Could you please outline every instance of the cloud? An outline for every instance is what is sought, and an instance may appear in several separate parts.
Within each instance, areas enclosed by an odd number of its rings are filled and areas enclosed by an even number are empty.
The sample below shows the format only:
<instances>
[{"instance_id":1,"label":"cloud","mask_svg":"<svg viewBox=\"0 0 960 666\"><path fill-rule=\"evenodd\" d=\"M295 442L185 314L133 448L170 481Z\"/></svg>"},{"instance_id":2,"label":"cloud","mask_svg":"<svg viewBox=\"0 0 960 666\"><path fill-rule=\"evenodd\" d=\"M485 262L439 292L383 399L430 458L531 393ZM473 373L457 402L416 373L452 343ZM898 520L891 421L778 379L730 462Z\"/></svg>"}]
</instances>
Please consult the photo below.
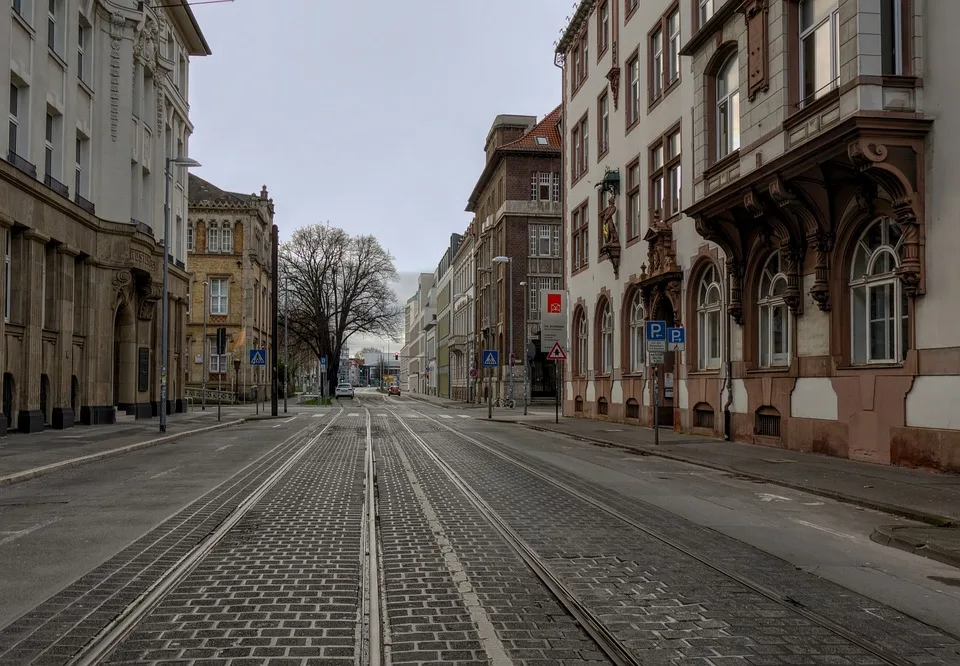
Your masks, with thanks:
<instances>
[{"instance_id":1,"label":"cloud","mask_svg":"<svg viewBox=\"0 0 960 666\"><path fill-rule=\"evenodd\" d=\"M352 354L365 347L374 347L384 351L391 350L399 352L403 342L403 331L401 331L399 342L357 335L350 339L347 343ZM401 307L405 304L407 300L417 291L419 272L399 271L397 281L393 286L394 292L397 296L397 300Z\"/></svg>"}]
</instances>

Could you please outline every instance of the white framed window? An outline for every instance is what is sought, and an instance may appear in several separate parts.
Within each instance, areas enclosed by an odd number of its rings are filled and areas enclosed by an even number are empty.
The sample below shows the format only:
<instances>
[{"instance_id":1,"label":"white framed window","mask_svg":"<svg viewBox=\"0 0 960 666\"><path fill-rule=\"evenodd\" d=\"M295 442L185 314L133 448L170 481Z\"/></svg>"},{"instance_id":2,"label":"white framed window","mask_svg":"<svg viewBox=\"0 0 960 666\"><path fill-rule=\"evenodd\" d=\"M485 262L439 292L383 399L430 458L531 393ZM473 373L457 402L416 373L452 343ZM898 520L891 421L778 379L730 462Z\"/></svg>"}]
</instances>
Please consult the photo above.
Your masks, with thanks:
<instances>
[{"instance_id":1,"label":"white framed window","mask_svg":"<svg viewBox=\"0 0 960 666\"><path fill-rule=\"evenodd\" d=\"M225 373L227 369L227 355L225 354L221 355L217 353L216 337L209 339L209 350L208 354L209 362L209 372L213 374Z\"/></svg>"},{"instance_id":2,"label":"white framed window","mask_svg":"<svg viewBox=\"0 0 960 666\"><path fill-rule=\"evenodd\" d=\"M651 79L650 84L651 97L654 99L660 96L663 91L664 79L664 55L663 50L664 42L662 29L657 29L655 33L651 36L650 49L652 65L650 75Z\"/></svg>"},{"instance_id":3,"label":"white framed window","mask_svg":"<svg viewBox=\"0 0 960 666\"><path fill-rule=\"evenodd\" d=\"M219 253L221 245L220 240L221 236L219 223L214 221L207 221L206 242L206 253Z\"/></svg>"},{"instance_id":4,"label":"white framed window","mask_svg":"<svg viewBox=\"0 0 960 666\"><path fill-rule=\"evenodd\" d=\"M644 348L645 333L644 329L645 316L641 292L637 289L630 305L629 336L630 371L634 373L642 373L645 367Z\"/></svg>"},{"instance_id":5,"label":"white framed window","mask_svg":"<svg viewBox=\"0 0 960 666\"><path fill-rule=\"evenodd\" d=\"M638 120L639 116L641 94L640 89L640 73L639 58L635 56L628 64L629 96L627 101L626 118L626 123L628 127L632 125Z\"/></svg>"},{"instance_id":6,"label":"white framed window","mask_svg":"<svg viewBox=\"0 0 960 666\"><path fill-rule=\"evenodd\" d=\"M11 313L12 287L11 279L12 277L12 232L8 227L4 232L5 268L4 299L4 317L6 322L10 323Z\"/></svg>"},{"instance_id":7,"label":"white framed window","mask_svg":"<svg viewBox=\"0 0 960 666\"><path fill-rule=\"evenodd\" d=\"M32 25L33 5L33 0L12 0L12 8L19 16Z\"/></svg>"},{"instance_id":8,"label":"white framed window","mask_svg":"<svg viewBox=\"0 0 960 666\"><path fill-rule=\"evenodd\" d=\"M614 341L614 323L612 310L609 301L605 301L601 307L599 318L600 345L599 352L600 369L603 374L611 374L613 369Z\"/></svg>"},{"instance_id":9,"label":"white framed window","mask_svg":"<svg viewBox=\"0 0 960 666\"><path fill-rule=\"evenodd\" d=\"M817 99L837 86L839 73L838 64L839 42L839 3L835 0L801 0L799 9L800 17L800 93L801 105Z\"/></svg>"},{"instance_id":10,"label":"white framed window","mask_svg":"<svg viewBox=\"0 0 960 666\"><path fill-rule=\"evenodd\" d=\"M194 252L195 243L194 226L192 222L188 222L187 233L187 248L188 252Z\"/></svg>"},{"instance_id":11,"label":"white framed window","mask_svg":"<svg viewBox=\"0 0 960 666\"><path fill-rule=\"evenodd\" d=\"M714 11L714 0L699 0L698 5L698 27L702 27L713 15Z\"/></svg>"},{"instance_id":12,"label":"white framed window","mask_svg":"<svg viewBox=\"0 0 960 666\"><path fill-rule=\"evenodd\" d=\"M92 77L92 66L93 52L91 42L93 32L91 27L83 16L81 16L78 23L77 62L77 74L79 79L86 84L90 85Z\"/></svg>"},{"instance_id":13,"label":"white framed window","mask_svg":"<svg viewBox=\"0 0 960 666\"><path fill-rule=\"evenodd\" d=\"M881 0L880 5L882 71L882 75L902 75L904 71L904 43L902 5L902 0Z\"/></svg>"},{"instance_id":14,"label":"white framed window","mask_svg":"<svg viewBox=\"0 0 960 666\"><path fill-rule=\"evenodd\" d=\"M789 365L790 351L790 329L789 309L784 300L787 284L787 277L783 272L783 263L781 254L778 250L770 256L761 274L758 298L760 362L761 367L783 367Z\"/></svg>"},{"instance_id":15,"label":"white framed window","mask_svg":"<svg viewBox=\"0 0 960 666\"><path fill-rule=\"evenodd\" d=\"M588 330L589 328L585 311L581 313L577 333L577 374L585 377L587 373L589 349L588 345L589 341Z\"/></svg>"},{"instance_id":16,"label":"white framed window","mask_svg":"<svg viewBox=\"0 0 960 666\"><path fill-rule=\"evenodd\" d=\"M20 86L15 83L11 82L9 92L8 133L8 151L24 159L29 160L29 133L28 129L29 107L29 89L25 86Z\"/></svg>"},{"instance_id":17,"label":"white framed window","mask_svg":"<svg viewBox=\"0 0 960 666\"><path fill-rule=\"evenodd\" d=\"M210 315L228 315L228 307L229 283L227 278L213 278L209 280L210 292Z\"/></svg>"},{"instance_id":18,"label":"white framed window","mask_svg":"<svg viewBox=\"0 0 960 666\"><path fill-rule=\"evenodd\" d=\"M559 180L559 174L546 172L534 172L531 177L531 201L558 201L557 192L555 185Z\"/></svg>"},{"instance_id":19,"label":"white framed window","mask_svg":"<svg viewBox=\"0 0 960 666\"><path fill-rule=\"evenodd\" d=\"M604 94L599 101L599 114L600 118L598 132L598 155L606 153L609 147L609 99L607 94Z\"/></svg>"},{"instance_id":20,"label":"white framed window","mask_svg":"<svg viewBox=\"0 0 960 666\"><path fill-rule=\"evenodd\" d=\"M75 168L74 191L74 195L86 197L89 193L90 183L89 169L90 161L90 140L78 131L76 137L75 144Z\"/></svg>"},{"instance_id":21,"label":"white framed window","mask_svg":"<svg viewBox=\"0 0 960 666\"><path fill-rule=\"evenodd\" d=\"M232 253L234 244L233 241L233 229L231 223L228 221L222 222L221 231L220 251L224 253Z\"/></svg>"},{"instance_id":22,"label":"white framed window","mask_svg":"<svg viewBox=\"0 0 960 666\"><path fill-rule=\"evenodd\" d=\"M44 171L45 175L58 180L61 176L62 164L62 116L55 114L48 110L46 114L45 124L44 163Z\"/></svg>"},{"instance_id":23,"label":"white framed window","mask_svg":"<svg viewBox=\"0 0 960 666\"><path fill-rule=\"evenodd\" d=\"M65 51L66 24L65 9L65 0L48 0L47 25L47 31L48 47L63 58Z\"/></svg>"},{"instance_id":24,"label":"white framed window","mask_svg":"<svg viewBox=\"0 0 960 666\"><path fill-rule=\"evenodd\" d=\"M639 159L627 166L627 221L628 239L632 239L640 236L640 208L641 204L640 185L640 170Z\"/></svg>"},{"instance_id":25,"label":"white framed window","mask_svg":"<svg viewBox=\"0 0 960 666\"><path fill-rule=\"evenodd\" d=\"M698 346L698 354L699 370L716 369L720 367L721 353L721 335L722 291L718 272L715 265L711 264L705 271L698 284L697 302Z\"/></svg>"},{"instance_id":26,"label":"white framed window","mask_svg":"<svg viewBox=\"0 0 960 666\"><path fill-rule=\"evenodd\" d=\"M891 363L903 363L909 348L909 317L908 300L897 274L902 236L895 221L887 217L880 217L864 231L855 247L849 286L851 293L851 334L852 360L854 364Z\"/></svg>"},{"instance_id":27,"label":"white framed window","mask_svg":"<svg viewBox=\"0 0 960 666\"><path fill-rule=\"evenodd\" d=\"M668 48L667 59L667 86L678 80L680 76L680 12L678 10L671 13L667 19Z\"/></svg>"},{"instance_id":28,"label":"white framed window","mask_svg":"<svg viewBox=\"0 0 960 666\"><path fill-rule=\"evenodd\" d=\"M740 148L739 72L739 63L737 54L733 54L721 69L716 81L717 104L716 113L717 159L720 159Z\"/></svg>"},{"instance_id":29,"label":"white framed window","mask_svg":"<svg viewBox=\"0 0 960 666\"><path fill-rule=\"evenodd\" d=\"M530 256L535 257L559 257L560 253L559 243L560 239L560 225L529 225L529 234Z\"/></svg>"}]
</instances>

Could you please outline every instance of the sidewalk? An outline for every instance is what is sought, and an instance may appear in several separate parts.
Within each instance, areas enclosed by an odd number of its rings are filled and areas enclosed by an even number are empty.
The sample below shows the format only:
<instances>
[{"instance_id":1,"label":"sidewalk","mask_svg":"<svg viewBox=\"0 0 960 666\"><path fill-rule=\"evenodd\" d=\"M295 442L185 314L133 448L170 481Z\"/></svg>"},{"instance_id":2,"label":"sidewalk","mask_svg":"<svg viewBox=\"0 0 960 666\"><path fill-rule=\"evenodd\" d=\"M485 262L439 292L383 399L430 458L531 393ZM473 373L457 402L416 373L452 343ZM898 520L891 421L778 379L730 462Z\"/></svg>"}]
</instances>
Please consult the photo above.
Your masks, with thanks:
<instances>
[{"instance_id":1,"label":"sidewalk","mask_svg":"<svg viewBox=\"0 0 960 666\"><path fill-rule=\"evenodd\" d=\"M24 481L57 471L108 458L119 456L137 450L175 441L191 436L259 419L271 418L269 402L265 412L261 409L258 416L254 405L222 406L221 421L217 421L217 407L208 405L204 412L197 406L193 411L168 415L166 433L159 433L159 418L132 420L121 419L117 424L97 426L76 426L63 430L48 429L41 433L29 434L12 433L0 439L0 487ZM297 410L323 409L296 405L288 405L289 412L284 416L281 402L278 418L289 418L295 415Z\"/></svg>"}]
</instances>

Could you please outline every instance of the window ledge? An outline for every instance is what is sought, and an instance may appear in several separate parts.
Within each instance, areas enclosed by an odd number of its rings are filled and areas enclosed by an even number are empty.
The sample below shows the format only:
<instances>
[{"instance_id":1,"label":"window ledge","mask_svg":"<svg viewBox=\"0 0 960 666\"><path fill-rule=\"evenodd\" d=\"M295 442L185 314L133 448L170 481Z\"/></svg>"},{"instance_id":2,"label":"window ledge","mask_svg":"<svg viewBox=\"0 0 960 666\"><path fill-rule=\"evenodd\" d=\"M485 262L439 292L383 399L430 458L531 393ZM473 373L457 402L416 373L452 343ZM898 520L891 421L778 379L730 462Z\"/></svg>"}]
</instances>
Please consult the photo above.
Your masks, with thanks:
<instances>
[{"instance_id":1,"label":"window ledge","mask_svg":"<svg viewBox=\"0 0 960 666\"><path fill-rule=\"evenodd\" d=\"M740 160L740 149L738 148L712 164L703 171L703 178L706 179L710 178L722 171L728 168Z\"/></svg>"},{"instance_id":2,"label":"window ledge","mask_svg":"<svg viewBox=\"0 0 960 666\"><path fill-rule=\"evenodd\" d=\"M82 78L78 77L78 85L92 97L94 96L94 91L91 85Z\"/></svg>"},{"instance_id":3,"label":"window ledge","mask_svg":"<svg viewBox=\"0 0 960 666\"><path fill-rule=\"evenodd\" d=\"M790 372L790 365L785 366L751 368L747 370L747 375L764 375L762 374L771 375L780 374L784 375Z\"/></svg>"},{"instance_id":4,"label":"window ledge","mask_svg":"<svg viewBox=\"0 0 960 666\"><path fill-rule=\"evenodd\" d=\"M903 363L867 363L863 364L838 366L836 370L844 372L861 372L865 370L901 370L905 367Z\"/></svg>"},{"instance_id":5,"label":"window ledge","mask_svg":"<svg viewBox=\"0 0 960 666\"><path fill-rule=\"evenodd\" d=\"M840 96L840 88L835 88L820 97L801 107L799 107L784 120L782 125L785 130L789 130L805 122L839 100Z\"/></svg>"},{"instance_id":6,"label":"window ledge","mask_svg":"<svg viewBox=\"0 0 960 666\"><path fill-rule=\"evenodd\" d=\"M688 377L697 376L707 377L720 376L720 369L718 368L716 369L705 369L691 370L686 373Z\"/></svg>"},{"instance_id":7,"label":"window ledge","mask_svg":"<svg viewBox=\"0 0 960 666\"><path fill-rule=\"evenodd\" d=\"M23 28L27 30L32 36L35 36L35 31L32 25L18 12L11 7L11 12L15 20L19 22Z\"/></svg>"},{"instance_id":8,"label":"window ledge","mask_svg":"<svg viewBox=\"0 0 960 666\"><path fill-rule=\"evenodd\" d=\"M62 67L65 72L68 66L64 57L55 50L55 48L48 45L48 52L58 63Z\"/></svg>"}]
</instances>

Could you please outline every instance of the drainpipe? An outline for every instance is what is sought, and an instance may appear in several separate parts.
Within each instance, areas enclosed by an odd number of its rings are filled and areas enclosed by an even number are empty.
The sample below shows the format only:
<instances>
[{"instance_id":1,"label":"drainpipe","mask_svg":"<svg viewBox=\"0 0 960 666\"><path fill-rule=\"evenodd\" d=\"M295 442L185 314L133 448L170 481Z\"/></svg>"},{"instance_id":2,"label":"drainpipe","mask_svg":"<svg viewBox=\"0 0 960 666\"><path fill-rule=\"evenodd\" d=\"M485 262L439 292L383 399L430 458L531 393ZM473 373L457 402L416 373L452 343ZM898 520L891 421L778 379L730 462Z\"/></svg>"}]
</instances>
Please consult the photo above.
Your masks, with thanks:
<instances>
[{"instance_id":1,"label":"drainpipe","mask_svg":"<svg viewBox=\"0 0 960 666\"><path fill-rule=\"evenodd\" d=\"M726 400L723 408L724 428L724 441L732 441L731 428L731 415L730 408L733 402L732 391L732 369L731 350L732 352L730 313L724 311L725 329L724 334L725 342L724 346L725 362L725 370ZM732 286L731 281L730 268L728 268L726 278L727 286L728 304Z\"/></svg>"}]
</instances>

